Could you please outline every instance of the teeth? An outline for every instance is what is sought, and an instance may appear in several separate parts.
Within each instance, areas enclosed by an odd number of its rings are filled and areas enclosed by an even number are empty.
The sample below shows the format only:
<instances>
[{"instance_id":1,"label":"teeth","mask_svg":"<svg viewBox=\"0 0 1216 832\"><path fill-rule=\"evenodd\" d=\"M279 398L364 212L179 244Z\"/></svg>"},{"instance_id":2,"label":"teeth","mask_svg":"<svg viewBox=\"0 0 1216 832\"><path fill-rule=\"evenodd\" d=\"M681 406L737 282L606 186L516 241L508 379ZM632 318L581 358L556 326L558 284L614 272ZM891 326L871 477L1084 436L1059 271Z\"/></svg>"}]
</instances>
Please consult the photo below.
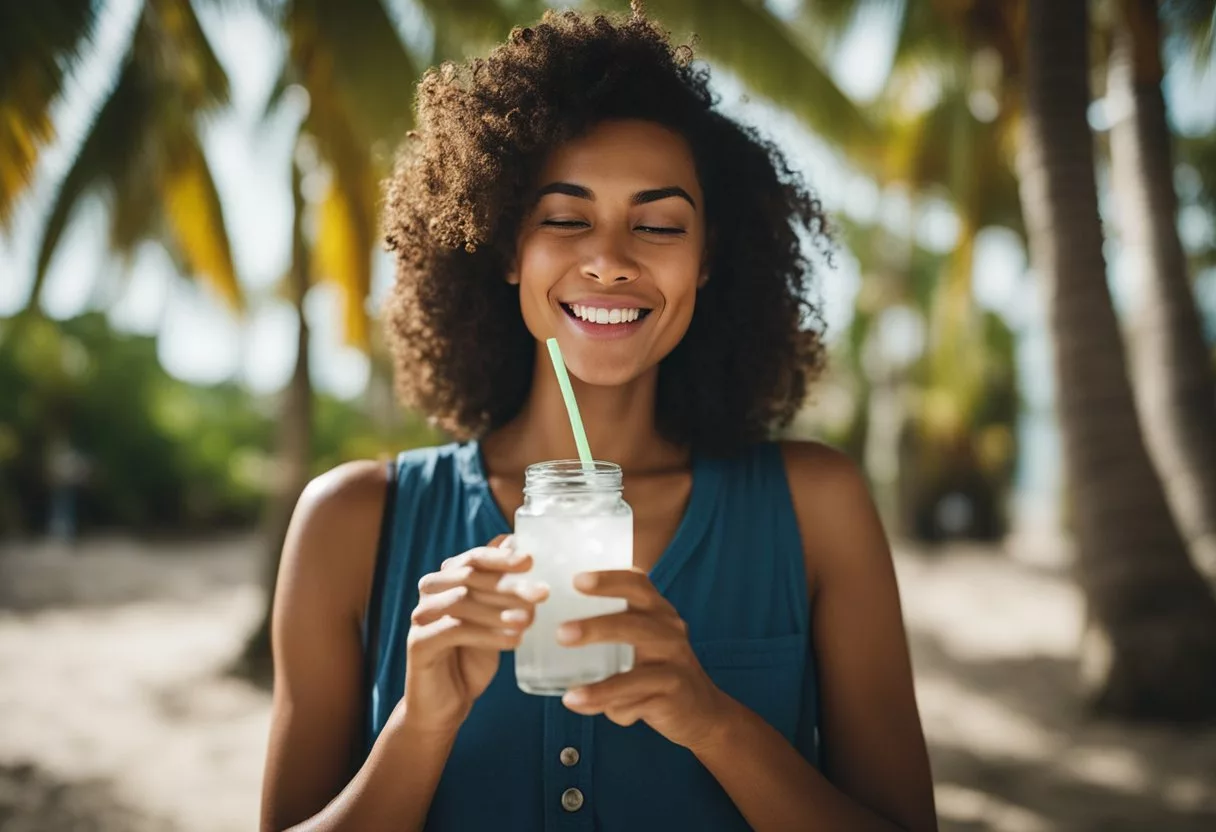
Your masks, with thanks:
<instances>
[{"instance_id":1,"label":"teeth","mask_svg":"<svg viewBox=\"0 0 1216 832\"><path fill-rule=\"evenodd\" d=\"M642 311L638 308L626 309L617 308L611 309L598 308L571 303L570 307L576 316L585 321L605 325L628 323L638 320Z\"/></svg>"}]
</instances>

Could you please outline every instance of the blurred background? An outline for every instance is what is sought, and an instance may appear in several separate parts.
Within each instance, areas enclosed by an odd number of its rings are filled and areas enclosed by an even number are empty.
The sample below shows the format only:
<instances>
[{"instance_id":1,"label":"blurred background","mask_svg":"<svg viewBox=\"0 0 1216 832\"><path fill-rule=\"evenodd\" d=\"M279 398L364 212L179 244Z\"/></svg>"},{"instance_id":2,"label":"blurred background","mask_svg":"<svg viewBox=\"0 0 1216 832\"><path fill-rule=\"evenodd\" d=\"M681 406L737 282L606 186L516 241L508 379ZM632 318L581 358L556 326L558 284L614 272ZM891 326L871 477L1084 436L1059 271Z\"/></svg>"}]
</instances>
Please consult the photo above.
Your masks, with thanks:
<instances>
[{"instance_id":1,"label":"blurred background","mask_svg":"<svg viewBox=\"0 0 1216 832\"><path fill-rule=\"evenodd\" d=\"M1094 0L1070 50L1035 49L1035 22L1022 0L649 0L647 10L682 39L695 32L725 110L775 140L832 212L839 249L818 276L832 363L787 434L836 443L864 466L893 541L944 830L1216 829L1216 698L1216 539L1216 0ZM339 462L447 440L420 416L397 407L377 318L393 272L377 236L378 186L412 117L413 86L429 65L482 53L553 4L530 0L2 0L0 21L0 830L234 830L254 828L269 709L266 609L286 520L305 481ZM1027 135L1081 152L1067 188L1096 189L1099 217L1065 210ZM1029 257L1050 244L1081 249L1083 263ZM1050 132L1067 108L1083 133ZM1068 96L1068 80L1089 85L1090 102ZM625 2L574 5L621 10Z\"/></svg>"}]
</instances>

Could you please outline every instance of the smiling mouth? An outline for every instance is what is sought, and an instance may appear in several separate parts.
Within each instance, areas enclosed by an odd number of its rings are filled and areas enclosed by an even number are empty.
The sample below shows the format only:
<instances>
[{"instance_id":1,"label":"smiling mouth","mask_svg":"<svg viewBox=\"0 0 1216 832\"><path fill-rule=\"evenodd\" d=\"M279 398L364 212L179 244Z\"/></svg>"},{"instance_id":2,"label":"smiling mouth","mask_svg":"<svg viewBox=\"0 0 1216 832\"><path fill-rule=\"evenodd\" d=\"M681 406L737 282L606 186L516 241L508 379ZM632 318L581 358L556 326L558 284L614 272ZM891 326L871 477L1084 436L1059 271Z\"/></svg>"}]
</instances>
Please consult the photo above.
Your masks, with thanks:
<instances>
[{"instance_id":1,"label":"smiling mouth","mask_svg":"<svg viewBox=\"0 0 1216 832\"><path fill-rule=\"evenodd\" d=\"M633 323L643 320L653 311L647 308L617 308L609 309L579 304L560 303L563 309L570 317L586 323L609 326Z\"/></svg>"}]
</instances>

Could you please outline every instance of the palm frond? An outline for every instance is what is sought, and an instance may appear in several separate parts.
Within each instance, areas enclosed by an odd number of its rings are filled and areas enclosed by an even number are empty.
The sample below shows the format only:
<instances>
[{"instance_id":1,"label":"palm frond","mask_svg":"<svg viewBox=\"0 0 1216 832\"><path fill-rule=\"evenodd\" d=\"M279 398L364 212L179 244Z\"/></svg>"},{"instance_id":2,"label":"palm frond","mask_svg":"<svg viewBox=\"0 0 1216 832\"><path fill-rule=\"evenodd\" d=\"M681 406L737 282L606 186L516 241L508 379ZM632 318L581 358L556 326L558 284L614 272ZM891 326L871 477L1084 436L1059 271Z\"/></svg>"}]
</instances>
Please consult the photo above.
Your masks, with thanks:
<instances>
[{"instance_id":1,"label":"palm frond","mask_svg":"<svg viewBox=\"0 0 1216 832\"><path fill-rule=\"evenodd\" d=\"M188 0L146 0L146 5L136 32L134 53L139 61L145 62L147 75L172 88L174 96L188 113L195 114L216 110L229 104L229 84L226 73L210 45Z\"/></svg>"},{"instance_id":2,"label":"palm frond","mask_svg":"<svg viewBox=\"0 0 1216 832\"><path fill-rule=\"evenodd\" d=\"M722 0L708 4L697 0L651 0L646 5L647 13L667 26L677 38L697 37L698 52L704 57L736 74L751 91L790 111L811 130L839 147L868 148L873 146L875 134L866 116L836 85L830 74L810 52L802 46L784 23L758 3L747 0Z\"/></svg>"},{"instance_id":3,"label":"palm frond","mask_svg":"<svg viewBox=\"0 0 1216 832\"><path fill-rule=\"evenodd\" d=\"M331 108L342 111L359 140L370 147L378 144L377 155L388 161L389 152L412 122L412 96L419 72L379 0L347 0L341 4L325 0L295 0L288 11L286 23L290 46L290 57L300 82L307 90L315 107Z\"/></svg>"},{"instance_id":4,"label":"palm frond","mask_svg":"<svg viewBox=\"0 0 1216 832\"><path fill-rule=\"evenodd\" d=\"M286 62L280 69L272 86L262 113L263 119L270 118L284 101L287 91L293 84L293 77L292 66Z\"/></svg>"},{"instance_id":5,"label":"palm frond","mask_svg":"<svg viewBox=\"0 0 1216 832\"><path fill-rule=\"evenodd\" d=\"M910 0L804 0L790 24L792 30L813 47L816 54L827 54L839 45L842 39L859 20L876 13L891 14L903 14L905 5Z\"/></svg>"},{"instance_id":6,"label":"palm frond","mask_svg":"<svg viewBox=\"0 0 1216 832\"><path fill-rule=\"evenodd\" d=\"M149 92L136 63L129 54L112 92L101 108L70 168L54 197L38 246L33 287L27 303L27 308L36 309L51 258L71 217L83 197L92 190L108 186L111 193L121 192L121 185L135 178L128 173L140 156L151 115Z\"/></svg>"},{"instance_id":7,"label":"palm frond","mask_svg":"<svg viewBox=\"0 0 1216 832\"><path fill-rule=\"evenodd\" d=\"M1216 44L1216 0L1165 0L1161 6L1161 17L1172 33L1177 35L1186 45L1196 65L1202 67L1211 65Z\"/></svg>"},{"instance_id":8,"label":"palm frond","mask_svg":"<svg viewBox=\"0 0 1216 832\"><path fill-rule=\"evenodd\" d=\"M460 60L470 55L483 53L494 45L503 41L514 25L530 22L532 9L528 3L523 9L514 9L510 12L494 0L422 0L421 4L435 29L435 51L430 57L432 64L450 60Z\"/></svg>"},{"instance_id":9,"label":"palm frond","mask_svg":"<svg viewBox=\"0 0 1216 832\"><path fill-rule=\"evenodd\" d=\"M0 3L0 229L8 226L15 201L28 186L42 146L54 138L54 127L48 115L51 104L61 92L65 78L78 61L91 36L96 21L97 5L90 0L60 0L60 2Z\"/></svg>"},{"instance_id":10,"label":"palm frond","mask_svg":"<svg viewBox=\"0 0 1216 832\"><path fill-rule=\"evenodd\" d=\"M232 257L218 192L196 134L191 130L185 130L175 137L161 186L165 221L176 248L191 274L196 275L208 283L235 309L243 309L243 300Z\"/></svg>"},{"instance_id":11,"label":"palm frond","mask_svg":"<svg viewBox=\"0 0 1216 832\"><path fill-rule=\"evenodd\" d=\"M376 225L367 188L348 187L355 184L335 177L320 204L314 253L313 271L322 279L329 280L338 287L343 303L342 321L344 339L350 344L366 351L370 345L368 317L365 304L370 291L371 265Z\"/></svg>"},{"instance_id":12,"label":"palm frond","mask_svg":"<svg viewBox=\"0 0 1216 832\"><path fill-rule=\"evenodd\" d=\"M91 190L109 195L111 245L119 254L128 253L144 239L160 239L185 270L209 282L221 295L239 309L241 301L218 196L197 139L197 116L227 101L228 81L204 36L188 0L147 0L115 85L98 112L53 202L38 249L34 287L26 306L34 309L38 305L49 262L78 203Z\"/></svg>"}]
</instances>

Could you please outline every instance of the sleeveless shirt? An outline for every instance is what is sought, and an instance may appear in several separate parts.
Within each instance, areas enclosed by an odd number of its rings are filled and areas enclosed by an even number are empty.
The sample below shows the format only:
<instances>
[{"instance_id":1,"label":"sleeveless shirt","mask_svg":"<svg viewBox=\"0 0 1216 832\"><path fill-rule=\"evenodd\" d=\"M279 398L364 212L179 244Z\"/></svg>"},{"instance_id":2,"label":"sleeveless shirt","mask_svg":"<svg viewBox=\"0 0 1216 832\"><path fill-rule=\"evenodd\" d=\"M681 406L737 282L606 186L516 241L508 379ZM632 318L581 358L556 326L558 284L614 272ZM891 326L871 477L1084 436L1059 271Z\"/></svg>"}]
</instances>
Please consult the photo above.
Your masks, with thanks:
<instances>
[{"instance_id":1,"label":"sleeveless shirt","mask_svg":"<svg viewBox=\"0 0 1216 832\"><path fill-rule=\"evenodd\" d=\"M642 722L622 728L602 716L586 717L568 711L557 697L527 695L515 685L513 653L504 652L496 675L460 729L433 798L425 828L442 832L489 829L560 832L689 830L731 832L750 828L725 791L690 751L667 740ZM818 699L803 551L779 446L763 442L732 458L693 457L691 495L677 531L649 574L654 585L687 623L691 646L705 671L720 689L764 718L813 764L819 763ZM422 575L438 570L443 559L487 543L512 528L492 496L478 442L404 451L396 459L364 633L367 664L365 756L403 693L407 634Z\"/></svg>"}]
</instances>

